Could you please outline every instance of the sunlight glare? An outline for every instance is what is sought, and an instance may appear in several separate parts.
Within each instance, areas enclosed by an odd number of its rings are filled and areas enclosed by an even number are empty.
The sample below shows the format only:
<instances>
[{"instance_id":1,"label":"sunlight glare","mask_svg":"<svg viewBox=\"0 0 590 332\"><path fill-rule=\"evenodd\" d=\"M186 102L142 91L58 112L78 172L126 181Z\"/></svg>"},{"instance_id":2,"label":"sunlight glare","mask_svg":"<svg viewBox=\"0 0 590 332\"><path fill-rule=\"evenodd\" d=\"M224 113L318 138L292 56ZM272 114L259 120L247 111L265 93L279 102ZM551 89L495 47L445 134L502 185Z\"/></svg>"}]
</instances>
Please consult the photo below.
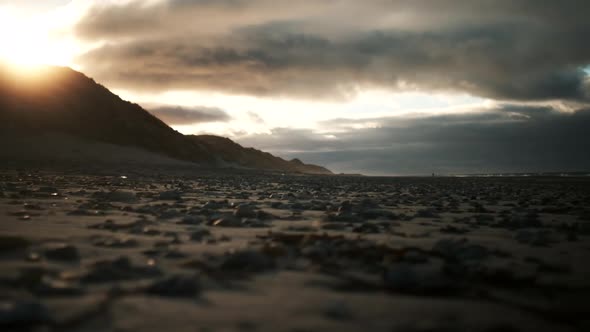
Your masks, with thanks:
<instances>
[{"instance_id":1,"label":"sunlight glare","mask_svg":"<svg viewBox=\"0 0 590 332\"><path fill-rule=\"evenodd\" d=\"M0 60L11 65L14 70L27 71L34 70L41 65L56 65L65 66L70 65L72 57L71 53L72 49L72 45L66 40L60 40L56 38L57 28L60 23L57 18L51 15L22 16L10 10L10 7L0 7Z\"/></svg>"}]
</instances>

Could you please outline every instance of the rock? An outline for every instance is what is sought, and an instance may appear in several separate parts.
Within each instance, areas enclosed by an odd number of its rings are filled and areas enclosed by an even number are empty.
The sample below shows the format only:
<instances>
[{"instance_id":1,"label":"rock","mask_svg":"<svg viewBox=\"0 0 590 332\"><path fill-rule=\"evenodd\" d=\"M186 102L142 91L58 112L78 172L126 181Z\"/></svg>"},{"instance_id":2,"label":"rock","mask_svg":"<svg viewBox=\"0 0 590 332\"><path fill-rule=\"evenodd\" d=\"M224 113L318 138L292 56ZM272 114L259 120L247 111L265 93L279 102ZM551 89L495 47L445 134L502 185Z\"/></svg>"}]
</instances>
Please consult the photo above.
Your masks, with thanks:
<instances>
[{"instance_id":1,"label":"rock","mask_svg":"<svg viewBox=\"0 0 590 332\"><path fill-rule=\"evenodd\" d=\"M234 216L238 218L255 218L256 216L256 212L253 206L252 206L248 204L241 204L236 207L236 208L234 212Z\"/></svg>"},{"instance_id":2,"label":"rock","mask_svg":"<svg viewBox=\"0 0 590 332\"><path fill-rule=\"evenodd\" d=\"M211 236L211 232L206 228L204 226L193 231L192 232L190 236L191 240L194 241L202 241L206 238L210 237Z\"/></svg>"},{"instance_id":3,"label":"rock","mask_svg":"<svg viewBox=\"0 0 590 332\"><path fill-rule=\"evenodd\" d=\"M384 274L384 283L387 288L400 292L417 293L428 293L447 292L456 288L442 273L440 268L436 266L426 265L415 265L402 262L394 264L387 269Z\"/></svg>"},{"instance_id":4,"label":"rock","mask_svg":"<svg viewBox=\"0 0 590 332\"><path fill-rule=\"evenodd\" d=\"M0 300L0 327L7 328L11 328L31 326L51 323L53 319L50 314L48 309L42 304L38 302L19 300L14 301L6 300Z\"/></svg>"},{"instance_id":5,"label":"rock","mask_svg":"<svg viewBox=\"0 0 590 332\"><path fill-rule=\"evenodd\" d=\"M387 287L392 288L396 290L404 291L417 290L420 286L420 282L418 274L414 268L408 264L399 263L401 264L396 264L388 269L385 273L384 277L384 281Z\"/></svg>"},{"instance_id":6,"label":"rock","mask_svg":"<svg viewBox=\"0 0 590 332\"><path fill-rule=\"evenodd\" d=\"M423 263L428 262L429 258L429 256L425 253L420 250L412 249L408 249L410 250L406 250L402 257L403 261L411 263Z\"/></svg>"},{"instance_id":7,"label":"rock","mask_svg":"<svg viewBox=\"0 0 590 332\"><path fill-rule=\"evenodd\" d=\"M350 320L354 318L353 312L346 302L342 301L334 301L323 308L322 312L324 316L330 319L342 321L346 320Z\"/></svg>"},{"instance_id":8,"label":"rock","mask_svg":"<svg viewBox=\"0 0 590 332\"><path fill-rule=\"evenodd\" d=\"M15 236L0 236L0 253L5 252L27 248L30 244L31 243L27 240L21 237Z\"/></svg>"},{"instance_id":9,"label":"rock","mask_svg":"<svg viewBox=\"0 0 590 332\"><path fill-rule=\"evenodd\" d=\"M50 186L43 186L38 189L37 192L53 194L59 193L59 191L57 188Z\"/></svg>"},{"instance_id":10,"label":"rock","mask_svg":"<svg viewBox=\"0 0 590 332\"><path fill-rule=\"evenodd\" d=\"M144 227L141 232L143 235L152 236L156 236L161 234L162 233L158 230L150 227Z\"/></svg>"},{"instance_id":11,"label":"rock","mask_svg":"<svg viewBox=\"0 0 590 332\"><path fill-rule=\"evenodd\" d=\"M484 259L489 255L489 251L481 245L471 244L465 239L441 239L434 244L432 251L441 255L446 259L454 261L467 261L472 260L476 261Z\"/></svg>"},{"instance_id":12,"label":"rock","mask_svg":"<svg viewBox=\"0 0 590 332\"><path fill-rule=\"evenodd\" d=\"M440 218L440 217L434 210L430 209L423 209L417 211L414 217L419 218Z\"/></svg>"},{"instance_id":13,"label":"rock","mask_svg":"<svg viewBox=\"0 0 590 332\"><path fill-rule=\"evenodd\" d=\"M352 203L349 201L343 201L340 205L338 209L339 214L340 213L347 212L351 212L352 210Z\"/></svg>"},{"instance_id":14,"label":"rock","mask_svg":"<svg viewBox=\"0 0 590 332\"><path fill-rule=\"evenodd\" d=\"M178 224L191 225L198 225L203 223L204 222L204 218L200 216L188 215L186 216L184 216L181 221L178 222Z\"/></svg>"},{"instance_id":15,"label":"rock","mask_svg":"<svg viewBox=\"0 0 590 332\"><path fill-rule=\"evenodd\" d=\"M94 245L102 247L117 248L134 248L139 246L139 242L137 240L133 239L129 239L125 238L119 239L118 238L112 239L108 238L110 239L100 239L94 242Z\"/></svg>"},{"instance_id":16,"label":"rock","mask_svg":"<svg viewBox=\"0 0 590 332\"><path fill-rule=\"evenodd\" d=\"M364 223L360 225L353 228L353 232L359 233L372 234L376 234L381 233L381 229L378 225L371 223Z\"/></svg>"},{"instance_id":17,"label":"rock","mask_svg":"<svg viewBox=\"0 0 590 332\"><path fill-rule=\"evenodd\" d=\"M451 225L447 225L443 227L440 230L441 233L452 234L464 234L469 232L469 229L462 227L458 227Z\"/></svg>"},{"instance_id":18,"label":"rock","mask_svg":"<svg viewBox=\"0 0 590 332\"><path fill-rule=\"evenodd\" d=\"M161 275L161 271L157 267L148 265L144 266L136 266L132 265L128 257L121 257L111 261L100 261L94 264L86 275L82 279L83 282L92 283L100 283L124 280L148 278L155 277Z\"/></svg>"},{"instance_id":19,"label":"rock","mask_svg":"<svg viewBox=\"0 0 590 332\"><path fill-rule=\"evenodd\" d=\"M181 212L176 209L167 209L160 211L157 215L158 219L164 220L177 218L183 215Z\"/></svg>"},{"instance_id":20,"label":"rock","mask_svg":"<svg viewBox=\"0 0 590 332\"><path fill-rule=\"evenodd\" d=\"M113 191L106 193L97 193L98 197L99 197L105 200L113 202L128 203L132 203L137 201L137 197L135 193L130 191L126 191L116 190L118 191Z\"/></svg>"},{"instance_id":21,"label":"rock","mask_svg":"<svg viewBox=\"0 0 590 332\"><path fill-rule=\"evenodd\" d=\"M270 224L260 220L256 219L247 219L243 221L243 223L244 225L252 228L264 228L271 227L271 225Z\"/></svg>"},{"instance_id":22,"label":"rock","mask_svg":"<svg viewBox=\"0 0 590 332\"><path fill-rule=\"evenodd\" d=\"M221 265L220 268L225 271L238 272L262 272L274 268L275 266L274 260L258 251L248 250L244 250L232 254L225 259Z\"/></svg>"},{"instance_id":23,"label":"rock","mask_svg":"<svg viewBox=\"0 0 590 332\"><path fill-rule=\"evenodd\" d=\"M237 218L232 216L233 217L223 217L216 220L212 223L212 226L221 227L244 227L244 225L241 220Z\"/></svg>"},{"instance_id":24,"label":"rock","mask_svg":"<svg viewBox=\"0 0 590 332\"><path fill-rule=\"evenodd\" d=\"M177 259L186 258L187 256L188 255L177 250L172 250L165 253L164 257L170 259Z\"/></svg>"},{"instance_id":25,"label":"rock","mask_svg":"<svg viewBox=\"0 0 590 332\"><path fill-rule=\"evenodd\" d=\"M158 198L161 200L170 200L174 201L181 200L182 198L182 196L180 192L176 191L163 191L165 192L160 192Z\"/></svg>"},{"instance_id":26,"label":"rock","mask_svg":"<svg viewBox=\"0 0 590 332\"><path fill-rule=\"evenodd\" d=\"M345 230L349 227L347 224L338 222L331 222L329 223L323 223L321 227L322 229L327 230Z\"/></svg>"},{"instance_id":27,"label":"rock","mask_svg":"<svg viewBox=\"0 0 590 332\"><path fill-rule=\"evenodd\" d=\"M227 205L226 204L225 202L208 201L203 205L203 209L215 210L218 209L222 208Z\"/></svg>"},{"instance_id":28,"label":"rock","mask_svg":"<svg viewBox=\"0 0 590 332\"><path fill-rule=\"evenodd\" d=\"M341 211L336 214L328 214L325 218L326 221L340 222L351 223L355 223L362 222L362 219L350 212L345 211Z\"/></svg>"},{"instance_id":29,"label":"rock","mask_svg":"<svg viewBox=\"0 0 590 332\"><path fill-rule=\"evenodd\" d=\"M47 249L44 253L45 257L51 260L66 261L76 261L80 259L80 256L77 248L70 245L62 244L52 248Z\"/></svg>"},{"instance_id":30,"label":"rock","mask_svg":"<svg viewBox=\"0 0 590 332\"><path fill-rule=\"evenodd\" d=\"M33 289L34 293L40 296L77 296L85 293L82 288L64 281L51 279L51 278L44 277Z\"/></svg>"},{"instance_id":31,"label":"rock","mask_svg":"<svg viewBox=\"0 0 590 332\"><path fill-rule=\"evenodd\" d=\"M519 242L524 244L528 244L534 246L548 246L553 243L557 241L556 236L547 230L540 230L536 231L530 230L519 230L515 236L515 239Z\"/></svg>"},{"instance_id":32,"label":"rock","mask_svg":"<svg viewBox=\"0 0 590 332\"><path fill-rule=\"evenodd\" d=\"M193 276L175 275L155 282L146 289L147 293L161 296L172 297L196 297L201 291L201 286L197 278Z\"/></svg>"}]
</instances>

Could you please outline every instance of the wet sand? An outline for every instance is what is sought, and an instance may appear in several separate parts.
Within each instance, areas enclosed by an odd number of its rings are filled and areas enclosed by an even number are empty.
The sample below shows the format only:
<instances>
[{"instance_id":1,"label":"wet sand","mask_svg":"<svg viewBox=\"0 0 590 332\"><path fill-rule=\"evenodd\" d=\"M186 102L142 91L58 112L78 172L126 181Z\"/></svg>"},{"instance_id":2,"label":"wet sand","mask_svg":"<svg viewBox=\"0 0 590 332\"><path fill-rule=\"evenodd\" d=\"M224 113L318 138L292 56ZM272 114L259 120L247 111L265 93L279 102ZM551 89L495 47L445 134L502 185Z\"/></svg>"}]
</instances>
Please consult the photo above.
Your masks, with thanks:
<instances>
[{"instance_id":1,"label":"wet sand","mask_svg":"<svg viewBox=\"0 0 590 332\"><path fill-rule=\"evenodd\" d=\"M590 179L539 177L515 178L387 178L331 176L294 176L277 174L213 172L191 175L186 173L118 172L93 174L23 171L0 172L0 330L81 331L560 331L586 331L590 325Z\"/></svg>"}]
</instances>

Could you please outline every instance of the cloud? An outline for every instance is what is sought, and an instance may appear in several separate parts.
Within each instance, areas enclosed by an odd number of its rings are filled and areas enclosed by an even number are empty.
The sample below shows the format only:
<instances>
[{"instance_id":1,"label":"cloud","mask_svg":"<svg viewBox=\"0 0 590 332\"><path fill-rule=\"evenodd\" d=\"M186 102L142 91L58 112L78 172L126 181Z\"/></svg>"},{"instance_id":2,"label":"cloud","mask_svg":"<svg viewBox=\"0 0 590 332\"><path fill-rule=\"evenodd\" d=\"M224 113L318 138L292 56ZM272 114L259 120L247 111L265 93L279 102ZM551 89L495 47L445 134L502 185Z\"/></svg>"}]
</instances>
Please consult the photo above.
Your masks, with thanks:
<instances>
[{"instance_id":1,"label":"cloud","mask_svg":"<svg viewBox=\"0 0 590 332\"><path fill-rule=\"evenodd\" d=\"M397 90L458 91L497 99L526 101L555 99L586 102L590 100L590 83L583 68L590 63L590 49L586 40L590 32L590 22L584 13L590 11L590 3L586 1L485 1L469 2L454 0L426 1L376 1L364 2L348 0L316 1L225 0L221 1L201 0L197 1L169 0L150 5L136 0L123 5L102 5L95 7L80 21L76 30L79 37L91 41L104 41L103 45L79 57L78 61L93 76L115 87L151 90L192 89L267 96L279 95L306 98L346 98L360 89L381 88Z\"/></svg>"},{"instance_id":2,"label":"cloud","mask_svg":"<svg viewBox=\"0 0 590 332\"><path fill-rule=\"evenodd\" d=\"M151 109L148 111L169 125L186 125L198 123L217 122L225 122L230 120L232 118L225 112L219 108L199 106L199 107L186 108L175 106L164 106Z\"/></svg>"},{"instance_id":3,"label":"cloud","mask_svg":"<svg viewBox=\"0 0 590 332\"><path fill-rule=\"evenodd\" d=\"M590 155L584 152L590 150L590 141L587 135L590 130L590 108L571 113L561 112L549 106L535 106L504 104L492 109L474 110L467 114L437 115L415 115L357 120L351 119L333 119L324 123L324 130L276 128L269 134L251 135L237 138L238 142L246 146L254 146L288 158L297 158L322 165L339 172L374 174L407 174L454 173L559 171L590 171ZM369 122L372 126L363 126Z\"/></svg>"}]
</instances>

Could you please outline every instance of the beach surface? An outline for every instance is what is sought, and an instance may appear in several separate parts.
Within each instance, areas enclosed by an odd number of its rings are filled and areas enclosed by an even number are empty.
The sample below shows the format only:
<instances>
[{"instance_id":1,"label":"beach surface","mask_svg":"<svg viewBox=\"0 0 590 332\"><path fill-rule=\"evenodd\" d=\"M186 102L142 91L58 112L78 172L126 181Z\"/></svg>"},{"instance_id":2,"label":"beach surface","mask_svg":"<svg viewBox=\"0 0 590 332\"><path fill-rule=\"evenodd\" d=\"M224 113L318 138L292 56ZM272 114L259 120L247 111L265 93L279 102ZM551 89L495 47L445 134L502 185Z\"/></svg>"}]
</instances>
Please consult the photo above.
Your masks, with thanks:
<instances>
[{"instance_id":1,"label":"beach surface","mask_svg":"<svg viewBox=\"0 0 590 332\"><path fill-rule=\"evenodd\" d=\"M214 171L200 174L116 171L90 175L80 171L60 172L25 170L0 172L0 329L43 331L532 331L588 331L590 321L590 177L403 178L347 176L304 176L275 173Z\"/></svg>"}]
</instances>

